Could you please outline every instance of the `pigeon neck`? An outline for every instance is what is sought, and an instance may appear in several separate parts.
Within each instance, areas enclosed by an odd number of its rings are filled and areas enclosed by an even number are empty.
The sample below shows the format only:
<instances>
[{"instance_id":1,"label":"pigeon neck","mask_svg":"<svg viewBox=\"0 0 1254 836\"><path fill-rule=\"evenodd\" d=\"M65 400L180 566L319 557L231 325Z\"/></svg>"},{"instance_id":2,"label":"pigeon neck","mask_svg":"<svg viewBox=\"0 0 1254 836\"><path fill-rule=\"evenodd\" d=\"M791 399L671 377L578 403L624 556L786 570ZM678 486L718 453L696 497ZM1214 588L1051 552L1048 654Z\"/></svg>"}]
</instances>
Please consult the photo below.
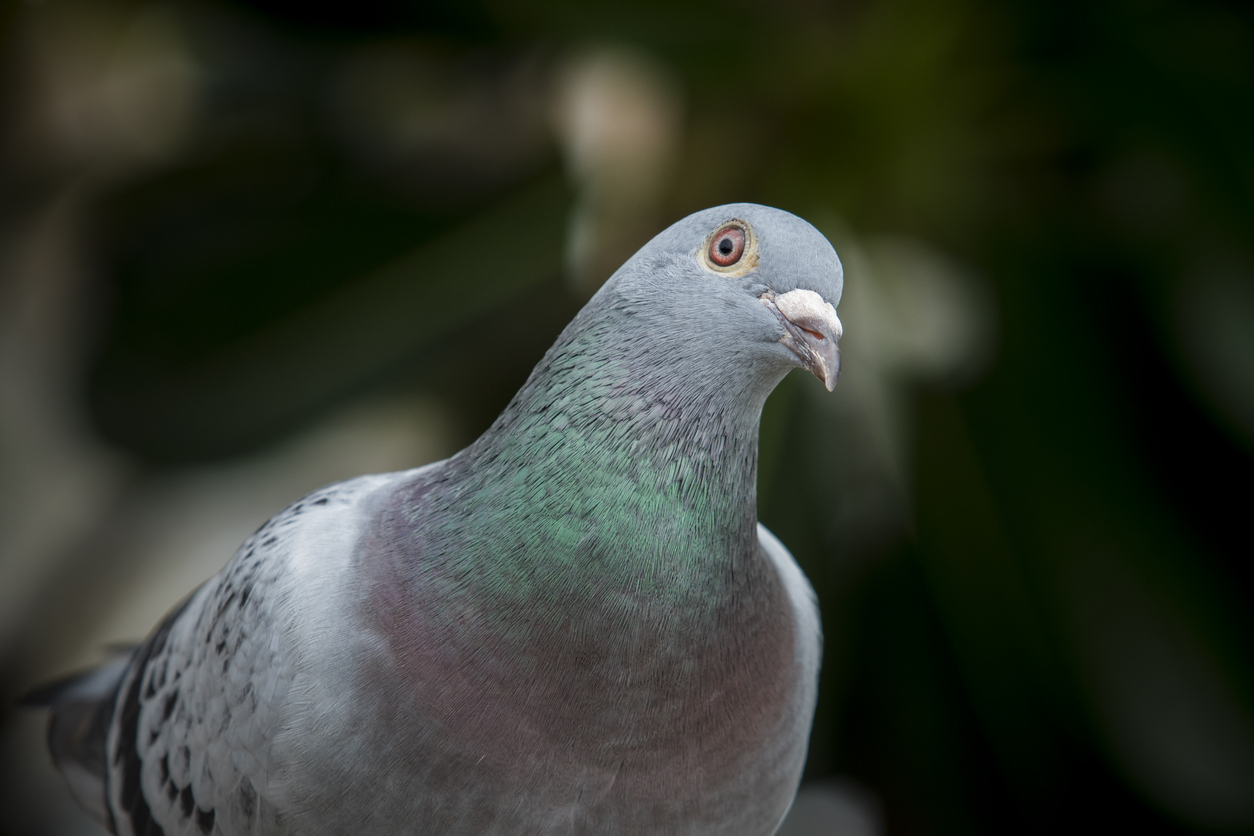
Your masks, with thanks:
<instances>
[{"instance_id":1,"label":"pigeon neck","mask_svg":"<svg viewBox=\"0 0 1254 836\"><path fill-rule=\"evenodd\" d=\"M615 587L655 581L677 602L707 594L711 573L736 573L738 564L758 561L756 502L758 428L762 404L776 380L755 379L743 369L722 368L705 346L679 338L631 339L625 328L608 333L575 320L487 433L447 463L436 484L414 485L408 516L436 522L422 526L421 551L473 567L493 566L491 584L530 586L519 579L547 578L566 584L574 577L606 579ZM464 544L495 543L499 553L478 555ZM511 546L499 554L502 541Z\"/></svg>"},{"instance_id":2,"label":"pigeon neck","mask_svg":"<svg viewBox=\"0 0 1254 836\"><path fill-rule=\"evenodd\" d=\"M521 493L542 489L604 521L605 514L624 513L640 526L680 524L721 540L732 534L755 543L758 434L762 406L775 381L762 382L746 376L743 369L723 372L698 344L680 340L596 340L596 333L558 342L492 428L463 455L471 467L518 487Z\"/></svg>"}]
</instances>

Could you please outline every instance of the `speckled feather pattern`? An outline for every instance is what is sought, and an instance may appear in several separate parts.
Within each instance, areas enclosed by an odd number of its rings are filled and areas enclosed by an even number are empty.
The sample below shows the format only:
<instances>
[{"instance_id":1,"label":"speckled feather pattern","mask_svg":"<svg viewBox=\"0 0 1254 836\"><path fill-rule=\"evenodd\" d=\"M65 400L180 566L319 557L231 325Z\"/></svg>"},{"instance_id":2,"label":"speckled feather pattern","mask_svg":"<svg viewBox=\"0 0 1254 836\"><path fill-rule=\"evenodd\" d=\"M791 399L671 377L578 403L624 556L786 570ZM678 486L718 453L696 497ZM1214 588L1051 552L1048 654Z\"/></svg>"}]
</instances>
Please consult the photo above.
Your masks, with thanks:
<instances>
[{"instance_id":1,"label":"speckled feather pattern","mask_svg":"<svg viewBox=\"0 0 1254 836\"><path fill-rule=\"evenodd\" d=\"M786 812L800 779L816 693L821 638L813 591L786 550L756 520L757 435L762 404L784 373L802 363L785 345L785 324L758 297L809 289L834 306L841 293L840 264L829 244L808 224L776 209L740 203L697 213L666 230L627 262L568 326L497 421L476 443L449 459L409 471L355 479L317 491L276 516L245 542L227 566L174 610L137 652L109 697L106 791L110 824L119 834L551 834L771 834ZM701 249L719 224L733 218L753 231L755 262L746 270L724 273L702 266Z\"/></svg>"},{"instance_id":2,"label":"speckled feather pattern","mask_svg":"<svg viewBox=\"0 0 1254 836\"><path fill-rule=\"evenodd\" d=\"M295 563L311 529L338 526L333 520L351 512L362 493L379 482L378 477L365 477L317 491L278 514L247 539L227 566L180 605L141 647L136 661L119 685L114 721L108 736L109 804L118 833L213 834L264 834L292 832L270 801L269 782L280 772L273 756L273 739L284 719L295 668L288 654L286 611L304 595L293 583Z\"/></svg>"}]
</instances>

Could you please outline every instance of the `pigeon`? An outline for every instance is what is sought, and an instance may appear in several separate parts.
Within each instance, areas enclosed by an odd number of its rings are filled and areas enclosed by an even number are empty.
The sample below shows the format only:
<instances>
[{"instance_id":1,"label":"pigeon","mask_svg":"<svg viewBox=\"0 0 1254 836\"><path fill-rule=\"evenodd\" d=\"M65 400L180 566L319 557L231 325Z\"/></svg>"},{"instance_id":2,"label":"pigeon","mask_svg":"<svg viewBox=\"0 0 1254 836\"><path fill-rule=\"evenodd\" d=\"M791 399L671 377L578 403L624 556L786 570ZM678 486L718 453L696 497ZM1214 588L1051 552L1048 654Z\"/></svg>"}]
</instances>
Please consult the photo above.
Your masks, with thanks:
<instances>
[{"instance_id":1,"label":"pigeon","mask_svg":"<svg viewBox=\"0 0 1254 836\"><path fill-rule=\"evenodd\" d=\"M78 803L115 834L656 834L773 834L796 796L813 719L822 641L816 595L789 551L757 520L756 484L760 414L766 398L792 367L808 369L831 391L840 369L842 265L832 245L811 225L786 211L742 202L696 212L661 232L618 269L568 325L493 425L466 449L442 461L398 473L363 476L317 490L276 515L245 541L223 570L179 603L144 642L106 665L42 689L34 701L51 706L49 749Z\"/></svg>"}]
</instances>

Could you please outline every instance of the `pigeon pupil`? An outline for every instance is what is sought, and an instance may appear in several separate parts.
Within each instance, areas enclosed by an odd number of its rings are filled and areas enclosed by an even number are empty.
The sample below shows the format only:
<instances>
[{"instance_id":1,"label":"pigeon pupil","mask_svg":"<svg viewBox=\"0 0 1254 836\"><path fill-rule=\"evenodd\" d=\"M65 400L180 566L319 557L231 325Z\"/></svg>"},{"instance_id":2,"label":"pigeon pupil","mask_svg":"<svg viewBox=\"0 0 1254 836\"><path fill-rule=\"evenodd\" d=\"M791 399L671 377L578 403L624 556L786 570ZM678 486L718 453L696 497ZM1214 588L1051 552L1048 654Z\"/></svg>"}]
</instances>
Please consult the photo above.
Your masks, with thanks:
<instances>
[{"instance_id":1,"label":"pigeon pupil","mask_svg":"<svg viewBox=\"0 0 1254 836\"><path fill-rule=\"evenodd\" d=\"M721 254L725 256L730 254L732 251L734 246L730 238L724 238L719 244L719 250Z\"/></svg>"}]
</instances>

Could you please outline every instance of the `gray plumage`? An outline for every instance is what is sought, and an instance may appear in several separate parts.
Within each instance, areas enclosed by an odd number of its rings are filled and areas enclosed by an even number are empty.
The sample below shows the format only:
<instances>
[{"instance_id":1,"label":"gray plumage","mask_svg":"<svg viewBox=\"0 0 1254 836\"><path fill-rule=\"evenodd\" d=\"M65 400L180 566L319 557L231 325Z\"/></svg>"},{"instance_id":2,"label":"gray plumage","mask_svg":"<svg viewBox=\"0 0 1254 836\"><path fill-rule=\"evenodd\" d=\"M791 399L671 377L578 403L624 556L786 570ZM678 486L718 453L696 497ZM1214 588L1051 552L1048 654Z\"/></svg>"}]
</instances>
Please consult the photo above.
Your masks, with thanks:
<instances>
[{"instance_id":1,"label":"gray plumage","mask_svg":"<svg viewBox=\"0 0 1254 836\"><path fill-rule=\"evenodd\" d=\"M786 550L756 519L757 435L761 404L789 368L806 367L831 388L839 368L841 265L829 243L807 223L785 212L749 203L696 212L660 234L618 270L557 340L501 417L471 447L444 461L400 473L362 477L320 489L274 517L245 542L225 568L193 593L130 656L37 695L53 708L49 745L83 807L118 834L569 833L771 834L796 793L813 713L821 644L813 591Z\"/></svg>"}]
</instances>

